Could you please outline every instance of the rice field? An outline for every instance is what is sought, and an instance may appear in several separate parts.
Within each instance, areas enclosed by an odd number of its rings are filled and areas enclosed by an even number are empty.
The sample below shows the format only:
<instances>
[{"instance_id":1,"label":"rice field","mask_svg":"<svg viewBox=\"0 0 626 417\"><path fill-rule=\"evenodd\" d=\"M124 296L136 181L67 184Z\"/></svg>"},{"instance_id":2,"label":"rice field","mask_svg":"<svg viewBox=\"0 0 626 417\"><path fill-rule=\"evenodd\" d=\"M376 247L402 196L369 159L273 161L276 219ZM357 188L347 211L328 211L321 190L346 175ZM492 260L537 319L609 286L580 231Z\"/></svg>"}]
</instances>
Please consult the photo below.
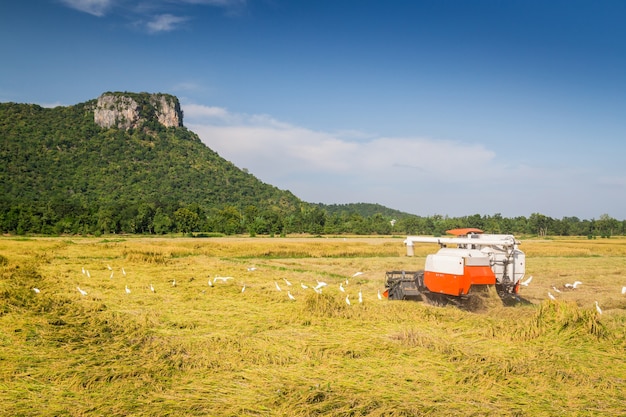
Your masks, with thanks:
<instances>
[{"instance_id":1,"label":"rice field","mask_svg":"<svg viewBox=\"0 0 626 417\"><path fill-rule=\"evenodd\" d=\"M534 278L520 293L523 303L505 308L493 293L476 312L412 302L380 300L386 269L422 269L426 255L438 249L429 243L415 246L416 257L407 257L401 238L151 238L110 236L103 238L0 238L0 414L10 416L363 416L588 416L623 415L626 408L626 295L620 291L626 284L626 239L574 239L524 240L521 249L527 253L526 273ZM576 289L567 289L565 283L582 282ZM326 282L320 295L312 288Z\"/></svg>"}]
</instances>

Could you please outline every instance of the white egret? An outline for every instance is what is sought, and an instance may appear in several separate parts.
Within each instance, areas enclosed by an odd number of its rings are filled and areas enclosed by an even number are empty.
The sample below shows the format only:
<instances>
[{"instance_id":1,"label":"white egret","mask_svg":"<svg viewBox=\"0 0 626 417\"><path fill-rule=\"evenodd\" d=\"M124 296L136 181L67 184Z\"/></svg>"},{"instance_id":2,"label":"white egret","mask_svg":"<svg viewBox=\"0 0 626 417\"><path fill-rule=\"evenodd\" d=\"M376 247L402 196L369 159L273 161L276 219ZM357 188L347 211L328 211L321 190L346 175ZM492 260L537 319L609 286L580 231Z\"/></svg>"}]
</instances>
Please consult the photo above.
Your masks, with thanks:
<instances>
[{"instance_id":1,"label":"white egret","mask_svg":"<svg viewBox=\"0 0 626 417\"><path fill-rule=\"evenodd\" d=\"M85 272L85 268L83 267L81 268L82 274L87 274Z\"/></svg>"},{"instance_id":2,"label":"white egret","mask_svg":"<svg viewBox=\"0 0 626 417\"><path fill-rule=\"evenodd\" d=\"M602 314L602 310L599 305L597 300L596 302L595 300L595 304L597 312L601 315Z\"/></svg>"},{"instance_id":3,"label":"white egret","mask_svg":"<svg viewBox=\"0 0 626 417\"><path fill-rule=\"evenodd\" d=\"M131 291L127 285L125 287L125 291L128 295L129 293L130 295Z\"/></svg>"},{"instance_id":4,"label":"white egret","mask_svg":"<svg viewBox=\"0 0 626 417\"><path fill-rule=\"evenodd\" d=\"M214 279L214 283L217 283L215 282L220 281L224 283L228 281L229 280L233 279L233 277L228 277L216 276Z\"/></svg>"},{"instance_id":5,"label":"white egret","mask_svg":"<svg viewBox=\"0 0 626 417\"><path fill-rule=\"evenodd\" d=\"M287 294L290 300L295 301L295 297L289 292L291 291L288 291Z\"/></svg>"},{"instance_id":6,"label":"white egret","mask_svg":"<svg viewBox=\"0 0 626 417\"><path fill-rule=\"evenodd\" d=\"M303 283L301 281L301 285L302 289L308 289L309 287Z\"/></svg>"},{"instance_id":7,"label":"white egret","mask_svg":"<svg viewBox=\"0 0 626 417\"><path fill-rule=\"evenodd\" d=\"M175 287L176 287L177 283L176 285L176 281L174 278L172 281L172 286Z\"/></svg>"},{"instance_id":8,"label":"white egret","mask_svg":"<svg viewBox=\"0 0 626 417\"><path fill-rule=\"evenodd\" d=\"M551 300L556 300L556 298L549 292L548 291L548 295Z\"/></svg>"},{"instance_id":9,"label":"white egret","mask_svg":"<svg viewBox=\"0 0 626 417\"><path fill-rule=\"evenodd\" d=\"M86 296L87 294L87 292L83 290L78 286L76 287L79 292L82 296Z\"/></svg>"},{"instance_id":10,"label":"white egret","mask_svg":"<svg viewBox=\"0 0 626 417\"><path fill-rule=\"evenodd\" d=\"M122 266L122 273L125 277L126 275L126 273L124 268Z\"/></svg>"},{"instance_id":11,"label":"white egret","mask_svg":"<svg viewBox=\"0 0 626 417\"><path fill-rule=\"evenodd\" d=\"M110 277L110 279L113 279L114 273L115 272L111 272Z\"/></svg>"},{"instance_id":12,"label":"white egret","mask_svg":"<svg viewBox=\"0 0 626 417\"><path fill-rule=\"evenodd\" d=\"M347 305L351 305L351 303L349 299L349 295L346 295L345 301Z\"/></svg>"},{"instance_id":13,"label":"white egret","mask_svg":"<svg viewBox=\"0 0 626 417\"><path fill-rule=\"evenodd\" d=\"M621 293L624 294L626 294L626 286L622 287Z\"/></svg>"},{"instance_id":14,"label":"white egret","mask_svg":"<svg viewBox=\"0 0 626 417\"><path fill-rule=\"evenodd\" d=\"M107 265L107 268L110 270L112 270L112 267L109 265Z\"/></svg>"},{"instance_id":15,"label":"white egret","mask_svg":"<svg viewBox=\"0 0 626 417\"><path fill-rule=\"evenodd\" d=\"M583 283L579 281L575 281L572 286L575 289L580 285Z\"/></svg>"},{"instance_id":16,"label":"white egret","mask_svg":"<svg viewBox=\"0 0 626 417\"><path fill-rule=\"evenodd\" d=\"M87 269L86 271L86 274L88 278L91 278L90 273Z\"/></svg>"},{"instance_id":17,"label":"white egret","mask_svg":"<svg viewBox=\"0 0 626 417\"><path fill-rule=\"evenodd\" d=\"M31 289L33 290L33 291L38 294L40 293L40 289L39 289L35 287Z\"/></svg>"},{"instance_id":18,"label":"white egret","mask_svg":"<svg viewBox=\"0 0 626 417\"><path fill-rule=\"evenodd\" d=\"M378 290L377 296L379 300L382 300L382 296L380 290Z\"/></svg>"},{"instance_id":19,"label":"white egret","mask_svg":"<svg viewBox=\"0 0 626 417\"><path fill-rule=\"evenodd\" d=\"M154 294L155 290L155 289L152 283L150 285L150 289Z\"/></svg>"},{"instance_id":20,"label":"white egret","mask_svg":"<svg viewBox=\"0 0 626 417\"><path fill-rule=\"evenodd\" d=\"M355 273L355 275L354 273L352 277L356 277L359 276L363 274L363 272L359 272L361 271Z\"/></svg>"},{"instance_id":21,"label":"white egret","mask_svg":"<svg viewBox=\"0 0 626 417\"><path fill-rule=\"evenodd\" d=\"M573 289L573 284L569 283L565 283L564 286L564 287L569 289Z\"/></svg>"},{"instance_id":22,"label":"white egret","mask_svg":"<svg viewBox=\"0 0 626 417\"><path fill-rule=\"evenodd\" d=\"M556 291L554 292L561 293L561 291L554 286L552 286L552 289Z\"/></svg>"},{"instance_id":23,"label":"white egret","mask_svg":"<svg viewBox=\"0 0 626 417\"><path fill-rule=\"evenodd\" d=\"M292 285L290 281L289 281L285 278L282 279L284 280L286 285L289 286L291 286Z\"/></svg>"},{"instance_id":24,"label":"white egret","mask_svg":"<svg viewBox=\"0 0 626 417\"><path fill-rule=\"evenodd\" d=\"M345 293L345 290L342 283L341 282L339 287L340 291Z\"/></svg>"},{"instance_id":25,"label":"white egret","mask_svg":"<svg viewBox=\"0 0 626 417\"><path fill-rule=\"evenodd\" d=\"M322 292L322 290L317 288L318 287L313 287L313 289L317 294L321 294Z\"/></svg>"},{"instance_id":26,"label":"white egret","mask_svg":"<svg viewBox=\"0 0 626 417\"><path fill-rule=\"evenodd\" d=\"M327 283L319 281L320 280L316 280L317 282L317 286L315 288L319 290L320 289L328 285L327 284Z\"/></svg>"},{"instance_id":27,"label":"white egret","mask_svg":"<svg viewBox=\"0 0 626 417\"><path fill-rule=\"evenodd\" d=\"M523 281L519 283L523 286L529 286L529 285L533 278L532 274L529 278L524 281Z\"/></svg>"},{"instance_id":28,"label":"white egret","mask_svg":"<svg viewBox=\"0 0 626 417\"><path fill-rule=\"evenodd\" d=\"M213 283L211 278L209 278L208 281L208 285L209 287L213 287Z\"/></svg>"},{"instance_id":29,"label":"white egret","mask_svg":"<svg viewBox=\"0 0 626 417\"><path fill-rule=\"evenodd\" d=\"M362 303L363 302L362 293L361 289L359 289L358 295L358 299L359 303Z\"/></svg>"},{"instance_id":30,"label":"white egret","mask_svg":"<svg viewBox=\"0 0 626 417\"><path fill-rule=\"evenodd\" d=\"M247 271L251 272L256 270L258 268L254 267L249 267L248 266Z\"/></svg>"},{"instance_id":31,"label":"white egret","mask_svg":"<svg viewBox=\"0 0 626 417\"><path fill-rule=\"evenodd\" d=\"M278 283L276 282L275 281L275 286L278 291L281 291L281 289Z\"/></svg>"},{"instance_id":32,"label":"white egret","mask_svg":"<svg viewBox=\"0 0 626 417\"><path fill-rule=\"evenodd\" d=\"M241 290L241 293L244 293L246 288L246 286L244 283Z\"/></svg>"}]
</instances>

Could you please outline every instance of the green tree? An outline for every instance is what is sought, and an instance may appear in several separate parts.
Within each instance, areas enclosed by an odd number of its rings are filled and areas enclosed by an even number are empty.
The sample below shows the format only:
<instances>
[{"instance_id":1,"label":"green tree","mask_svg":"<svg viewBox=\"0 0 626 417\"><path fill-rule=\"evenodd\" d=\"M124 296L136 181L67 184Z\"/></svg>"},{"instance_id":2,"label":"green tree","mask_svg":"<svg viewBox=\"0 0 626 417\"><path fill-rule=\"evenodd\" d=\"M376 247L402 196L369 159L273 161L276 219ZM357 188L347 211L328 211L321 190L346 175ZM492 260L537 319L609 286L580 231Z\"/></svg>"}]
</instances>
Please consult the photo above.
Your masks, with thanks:
<instances>
[{"instance_id":1,"label":"green tree","mask_svg":"<svg viewBox=\"0 0 626 417\"><path fill-rule=\"evenodd\" d=\"M183 207L175 211L174 215L177 231L184 234L189 233L196 230L199 224L199 218L198 214L192 211L187 208Z\"/></svg>"},{"instance_id":2,"label":"green tree","mask_svg":"<svg viewBox=\"0 0 626 417\"><path fill-rule=\"evenodd\" d=\"M170 217L169 217L160 207L156 209L153 220L153 227L154 233L159 234L165 234L171 232L172 230L173 223Z\"/></svg>"}]
</instances>

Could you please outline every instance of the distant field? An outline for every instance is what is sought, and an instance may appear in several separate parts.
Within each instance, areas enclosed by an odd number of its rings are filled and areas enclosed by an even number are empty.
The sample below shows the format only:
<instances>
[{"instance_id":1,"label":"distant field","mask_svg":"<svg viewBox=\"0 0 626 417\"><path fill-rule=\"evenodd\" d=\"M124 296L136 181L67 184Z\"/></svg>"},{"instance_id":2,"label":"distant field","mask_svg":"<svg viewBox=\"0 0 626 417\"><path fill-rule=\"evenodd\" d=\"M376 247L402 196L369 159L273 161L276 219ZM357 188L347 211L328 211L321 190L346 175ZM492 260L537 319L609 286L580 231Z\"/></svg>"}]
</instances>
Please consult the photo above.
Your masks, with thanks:
<instances>
[{"instance_id":1,"label":"distant field","mask_svg":"<svg viewBox=\"0 0 626 417\"><path fill-rule=\"evenodd\" d=\"M422 269L426 254L437 251L436 245L417 245L415 257L408 258L401 238L146 238L111 236L100 238L0 238L0 415L19 416L347 416L504 416L623 415L626 408L626 296L620 292L626 284L626 239L570 239L524 240L520 248L527 253L526 273L534 278L519 294L527 303L503 308L494 295L483 311L471 312L413 302L378 300L386 269ZM311 289L319 280L328 283L320 296ZM576 290L565 290L564 283L583 282ZM217 277L231 277L208 286ZM596 312L595 301L602 307L603 315ZM550 302L548 291L558 299ZM343 282L346 294L338 289Z\"/></svg>"}]
</instances>

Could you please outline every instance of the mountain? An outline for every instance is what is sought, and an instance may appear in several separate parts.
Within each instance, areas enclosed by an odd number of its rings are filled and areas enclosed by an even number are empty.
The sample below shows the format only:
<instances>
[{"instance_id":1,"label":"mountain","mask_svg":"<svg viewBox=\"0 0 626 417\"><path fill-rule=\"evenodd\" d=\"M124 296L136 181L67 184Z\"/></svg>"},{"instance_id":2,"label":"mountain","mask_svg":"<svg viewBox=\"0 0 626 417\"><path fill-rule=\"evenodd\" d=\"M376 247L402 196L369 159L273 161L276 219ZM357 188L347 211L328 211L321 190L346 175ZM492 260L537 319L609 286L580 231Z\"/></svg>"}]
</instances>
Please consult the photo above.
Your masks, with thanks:
<instances>
[{"instance_id":1,"label":"mountain","mask_svg":"<svg viewBox=\"0 0 626 417\"><path fill-rule=\"evenodd\" d=\"M97 99L67 107L45 108L32 104L0 103L0 220L19 228L14 222L48 222L52 228L65 218L75 227L81 216L93 227L94 219L99 219L100 224L96 229L106 232L129 228L123 222L137 222L138 211L156 212L160 210L171 218L177 209L186 208L202 217L209 213L233 208L242 213L246 210L253 213L271 212L281 216L298 211L303 202L292 193L262 182L221 157L201 142L198 136L183 126L183 115L177 98L166 94L130 93L105 93Z\"/></svg>"}]
</instances>

